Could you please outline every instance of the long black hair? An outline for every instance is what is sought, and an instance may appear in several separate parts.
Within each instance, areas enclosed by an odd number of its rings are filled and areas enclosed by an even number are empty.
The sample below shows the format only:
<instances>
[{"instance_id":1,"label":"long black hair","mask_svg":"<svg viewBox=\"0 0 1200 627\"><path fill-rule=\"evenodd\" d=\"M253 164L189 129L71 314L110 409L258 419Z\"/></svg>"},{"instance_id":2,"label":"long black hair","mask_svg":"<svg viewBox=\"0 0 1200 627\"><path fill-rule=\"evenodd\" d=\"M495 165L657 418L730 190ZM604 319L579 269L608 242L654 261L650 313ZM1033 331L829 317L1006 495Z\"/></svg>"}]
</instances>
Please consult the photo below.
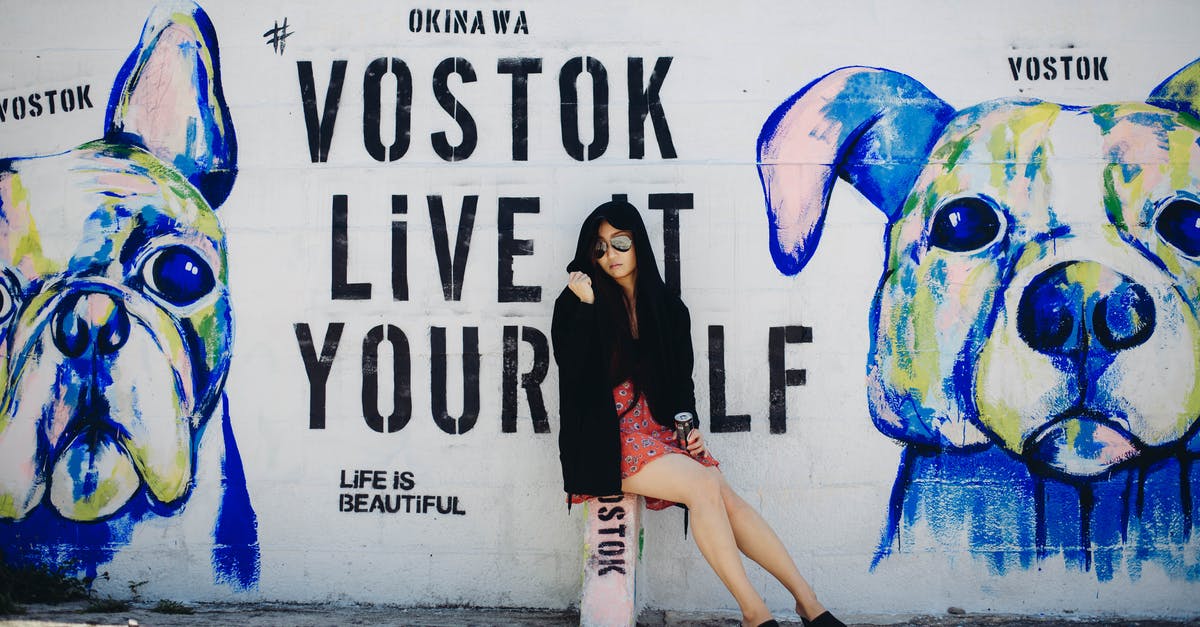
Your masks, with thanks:
<instances>
[{"instance_id":1,"label":"long black hair","mask_svg":"<svg viewBox=\"0 0 1200 627\"><path fill-rule=\"evenodd\" d=\"M642 218L634 206L623 200L614 200L598 206L585 220L581 228L574 259L568 266L568 271L583 271L591 277L603 345L607 347L607 371L610 385L616 385L627 379L632 380L635 399L639 393L645 395L652 414L660 424L671 424L671 416L664 415L661 391L665 389L664 369L671 362L663 326L670 302L678 299L678 294L668 289L664 283ZM623 290L598 264L594 255L600 224L605 220L615 229L632 233L637 269L635 286L638 329L638 342L634 341Z\"/></svg>"}]
</instances>

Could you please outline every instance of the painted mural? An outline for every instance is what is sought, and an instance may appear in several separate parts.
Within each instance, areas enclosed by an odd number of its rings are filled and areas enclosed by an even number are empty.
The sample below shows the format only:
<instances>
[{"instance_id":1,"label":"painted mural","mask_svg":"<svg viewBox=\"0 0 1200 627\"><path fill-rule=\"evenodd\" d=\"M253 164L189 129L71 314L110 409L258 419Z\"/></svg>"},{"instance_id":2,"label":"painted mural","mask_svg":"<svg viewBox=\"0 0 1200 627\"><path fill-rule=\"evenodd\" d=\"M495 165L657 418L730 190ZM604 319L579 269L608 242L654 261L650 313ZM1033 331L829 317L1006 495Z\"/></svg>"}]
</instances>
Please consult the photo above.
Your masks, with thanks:
<instances>
[{"instance_id":1,"label":"painted mural","mask_svg":"<svg viewBox=\"0 0 1200 627\"><path fill-rule=\"evenodd\" d=\"M691 309L697 415L732 485L746 488L830 609L851 613L965 611L1182 616L1200 613L1200 209L1200 67L1193 29L1200 3L1164 0L1123 20L1128 1L976 3L966 10L915 12L910 3L789 1L529 2L412 4L147 0L71 4L0 0L0 565L66 567L100 597L158 600L568 608L580 606L586 520L562 504L558 376L550 348L551 302L563 287L580 221L596 206L620 197L641 210L667 283ZM733 606L674 511L641 517L641 533L608 525L601 568L617 573L619 540L636 550L645 607L721 612ZM795 602L783 586L759 589L786 620Z\"/></svg>"},{"instance_id":2,"label":"painted mural","mask_svg":"<svg viewBox=\"0 0 1200 627\"><path fill-rule=\"evenodd\" d=\"M149 17L136 47L118 74L108 104L102 137L59 155L0 159L0 343L4 356L0 364L0 550L7 562L72 568L89 579L119 551L144 542L161 545L167 528L197 532L186 540L210 546L214 579L240 589L256 586L259 570L257 527L222 391L230 363L233 326L227 283L225 235L215 212L229 194L236 175L236 139L221 87L216 35L207 15L193 4L159 6Z\"/></svg>"},{"instance_id":3,"label":"painted mural","mask_svg":"<svg viewBox=\"0 0 1200 627\"><path fill-rule=\"evenodd\" d=\"M1175 579L1200 580L1200 535L1193 528L1200 510L1200 438L1197 434L1200 393L1200 67L1198 60L1163 81L1145 101L1080 107L1029 99L1000 99L957 110L910 76L885 69L846 66L813 81L774 110L759 136L759 170L768 213L770 248L776 267L787 276L799 273L814 254L835 180L842 177L887 216L885 263L870 313L871 343L867 362L868 402L875 427L904 446L873 567L895 553L926 551L967 552L986 560L995 572L1034 568L1053 555L1106 581L1122 570L1136 579L1151 562Z\"/></svg>"}]
</instances>

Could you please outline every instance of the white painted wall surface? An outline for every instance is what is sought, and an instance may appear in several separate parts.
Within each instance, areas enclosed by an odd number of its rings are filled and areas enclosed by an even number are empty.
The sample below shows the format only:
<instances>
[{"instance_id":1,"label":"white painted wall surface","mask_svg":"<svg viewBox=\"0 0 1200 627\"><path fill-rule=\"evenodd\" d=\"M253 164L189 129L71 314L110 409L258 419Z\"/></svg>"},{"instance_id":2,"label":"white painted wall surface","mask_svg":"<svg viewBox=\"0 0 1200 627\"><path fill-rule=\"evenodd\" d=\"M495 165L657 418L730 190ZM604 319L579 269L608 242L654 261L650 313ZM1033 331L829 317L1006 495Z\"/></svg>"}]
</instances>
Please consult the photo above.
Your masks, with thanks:
<instances>
[{"instance_id":1,"label":"white painted wall surface","mask_svg":"<svg viewBox=\"0 0 1200 627\"><path fill-rule=\"evenodd\" d=\"M530 326L549 338L552 301L563 285L579 222L593 207L620 193L642 209L653 239L663 233L663 212L647 210L649 194L691 193L694 208L678 213L683 296L692 313L697 399L703 427L709 429L708 327L724 327L728 413L750 415L750 432L710 434L708 440L728 479L771 522L827 605L842 613L939 612L951 604L973 611L1194 616L1200 608L1197 532L1177 545L1191 576L1170 576L1150 561L1135 575L1120 569L1109 579L1066 565L1060 554L1000 573L962 546L901 551L871 569L902 447L873 427L865 393L870 311L883 262L884 216L843 181L836 185L819 250L799 277L783 277L771 262L755 144L766 117L795 91L832 69L853 65L884 67L912 76L957 109L1004 96L1082 105L1141 100L1164 79L1200 56L1194 37L1200 6L1189 2L813 2L413 3L236 2L204 1L219 39L224 88L239 143L239 176L219 214L228 238L229 282L236 329L226 393L258 525L262 570L256 590L213 584L209 553L190 544L188 532L169 524L118 552L97 584L105 594L123 594L127 582L147 580L142 595L183 600L226 599L564 607L579 603L582 510L565 511L559 473L556 368L542 382L552 433L535 433L525 392L520 391L516 433L501 432L503 327ZM94 109L0 122L0 157L60 152L99 136L112 79L137 40L151 3L51 4L2 0L0 9L0 99L89 84ZM683 530L680 510L645 515L644 591L649 606L672 609L731 609L735 605ZM363 337L382 323L401 328L411 347L412 418L400 432L378 434L364 423L361 402ZM558 75L576 56L598 59L608 71L610 142L603 156L583 163L568 156L561 141ZM363 145L363 72L380 56L401 59L413 73L411 145L400 160L380 164ZM455 496L465 515L339 513L340 475L358 470L411 471L415 494ZM462 413L462 331L478 327L481 360L478 422L463 434L446 434L431 418L431 327L447 328L449 413ZM659 56L673 59L660 95L678 158L663 158L648 120L645 158L629 158L626 82L628 57L644 58L647 76ZM457 55L473 65L478 80L449 87L478 124L478 146L468 159L448 164L431 148L430 133L461 134L434 98L430 80L437 63ZM479 196L460 302L444 299L439 278L426 195L443 196L452 239L464 195ZM541 287L540 302L497 303L498 198L540 198L540 213L516 215L515 237L533 241L533 254L514 261L515 284ZM335 60L346 60L345 84L327 163L311 161L296 63L311 61L320 107ZM796 325L811 327L813 342L787 345L786 368L806 370L806 384L788 388L786 432L768 432L768 329ZM346 325L328 379L325 429L309 429L309 384L293 327L309 324L318 347L331 322ZM331 207L336 194L349 196L349 280L373 285L370 300L331 300ZM1013 79L1008 57L1106 56L1107 81ZM511 159L511 77L497 72L499 58L540 58L543 71L528 78L528 161ZM407 195L408 301L391 299L390 197ZM427 9L483 11L487 34L410 32L409 14ZM492 34L491 11L524 11L529 34ZM785 589L753 567L751 577L775 611L793 607ZM278 53L262 34L286 19L292 34ZM390 353L380 358L381 407L389 409ZM531 368L531 344L519 341L519 374ZM383 80L385 112L393 83Z\"/></svg>"}]
</instances>

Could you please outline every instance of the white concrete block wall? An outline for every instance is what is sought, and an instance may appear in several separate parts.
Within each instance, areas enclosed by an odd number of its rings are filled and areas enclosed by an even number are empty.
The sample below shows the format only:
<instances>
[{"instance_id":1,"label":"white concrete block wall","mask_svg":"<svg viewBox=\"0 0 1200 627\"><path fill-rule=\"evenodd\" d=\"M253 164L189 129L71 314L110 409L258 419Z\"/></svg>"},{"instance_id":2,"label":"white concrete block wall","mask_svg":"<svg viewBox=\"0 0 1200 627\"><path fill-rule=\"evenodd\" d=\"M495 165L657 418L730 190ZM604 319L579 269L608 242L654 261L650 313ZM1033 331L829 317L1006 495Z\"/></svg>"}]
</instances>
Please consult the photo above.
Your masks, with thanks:
<instances>
[{"instance_id":1,"label":"white concrete block wall","mask_svg":"<svg viewBox=\"0 0 1200 627\"><path fill-rule=\"evenodd\" d=\"M886 217L844 181L834 189L819 248L802 274L786 278L772 264L755 147L761 127L773 110L808 82L836 68L863 64L908 74L958 110L994 98L1032 98L1077 105L1143 100L1161 81L1200 56L1194 35L1200 7L1189 2L1009 2L990 6L945 2L689 2L397 4L203 1L219 41L223 90L238 138L238 176L228 200L217 211L227 239L229 293L235 330L225 393L257 527L260 569L255 586L215 583L210 518L167 513L113 546L113 558L92 565L110 576L97 584L105 593L123 594L129 581L146 581L141 594L187 600L225 599L563 607L579 603L582 514L565 512L557 454L557 372L552 363L541 387L551 432L535 433L528 396L518 386L516 432L502 431L504 327L529 328L549 340L551 305L562 285L580 221L593 207L620 193L643 210L652 238L664 235L664 212L648 210L651 194L690 194L692 208L678 212L682 291L692 313L698 406L704 428L710 429L709 327L723 328L727 413L750 415L750 432L710 434L709 443L730 480L773 524L827 604L843 613L938 612L953 604L972 611L1193 616L1200 607L1200 532L1178 533L1198 512L1167 504L1160 515L1176 535L1130 537L1126 549L1165 548L1174 557L1118 561L1114 572L1065 560L1052 545L1043 560L994 566L964 536L946 544L922 519L902 528L901 549L872 568L903 446L874 428L865 390L871 307L883 264ZM0 0L0 159L57 153L100 136L112 80L137 42L151 2L67 6ZM735 607L682 529L679 511L646 514L643 595L649 606L679 610ZM363 344L372 327L400 328L409 346L411 418L395 433L377 433L363 420ZM558 78L563 66L579 56L598 60L607 69L609 144L602 157L578 162L563 149ZM412 74L411 137L403 157L380 164L363 146L364 72L377 57L400 59ZM643 59L645 83L660 56L672 59L659 94L677 157L665 158L647 119L644 158L631 159L627 114L627 58ZM472 427L448 434L432 419L433 328L445 328L447 412L463 414L463 329L478 330L478 418ZM426 196L443 198L452 254L464 196L478 201L459 301L444 299ZM439 62L458 56L470 62L477 80L449 79L449 89L477 124L477 146L467 159L447 163L434 151L430 134L444 132L453 144L463 135L433 96L432 77ZM497 302L500 198L536 197L538 212L514 214L514 238L532 241L532 253L513 260L513 283L541 288L537 302ZM345 61L345 79L326 163L311 160L297 63L311 62L318 110L324 107L332 65ZM787 388L785 431L768 429L770 328L811 327L812 342L785 344L784 367L805 370L806 384ZM310 387L295 326L308 325L318 354L331 324L344 324L325 389L324 429L310 428ZM1013 80L1009 57L1103 56L1107 80ZM499 59L540 58L541 71L528 77L528 160L512 159L511 76L496 71ZM340 511L341 493L452 499L460 513L356 513ZM369 300L331 299L334 197L347 196L347 281L372 285ZM17 98L87 85L94 107L68 112L13 115ZM429 11L482 11L485 34L412 32L409 16ZM408 299L392 299L392 226L405 223ZM379 352L379 409L391 408L392 353L385 341ZM529 33L493 34L492 11L523 12ZM793 607L783 588L757 569L751 574L774 610ZM394 78L384 76L381 136L390 144ZM383 471L385 489L340 487L358 471ZM533 343L517 337L517 380L534 367ZM586 73L578 83L583 140L592 139ZM9 239L23 234L11 196L0 196ZM277 51L262 34L286 19L291 35ZM1115 509L1101 507L1093 528L1112 528ZM1004 529L1029 523L1014 516L979 523ZM9 514L0 531L15 543L19 526ZM950 519L971 510L960 501L944 503ZM392 196L407 197L407 213L393 213ZM1194 166L1185 192L1199 194ZM1003 548L1030 553L1029 542Z\"/></svg>"}]
</instances>

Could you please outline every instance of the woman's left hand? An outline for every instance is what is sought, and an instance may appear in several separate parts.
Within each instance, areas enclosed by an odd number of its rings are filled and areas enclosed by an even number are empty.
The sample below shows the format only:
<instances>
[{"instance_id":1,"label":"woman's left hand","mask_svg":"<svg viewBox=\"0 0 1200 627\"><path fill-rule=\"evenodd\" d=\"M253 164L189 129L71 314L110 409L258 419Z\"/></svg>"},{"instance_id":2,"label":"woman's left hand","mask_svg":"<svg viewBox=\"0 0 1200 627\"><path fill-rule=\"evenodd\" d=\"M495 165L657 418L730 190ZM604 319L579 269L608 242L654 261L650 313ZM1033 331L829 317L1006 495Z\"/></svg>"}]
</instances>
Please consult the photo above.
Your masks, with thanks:
<instances>
[{"instance_id":1,"label":"woman's left hand","mask_svg":"<svg viewBox=\"0 0 1200 627\"><path fill-rule=\"evenodd\" d=\"M694 457L702 457L706 455L707 450L703 440L703 437L699 429L692 429L688 435L687 450L690 455Z\"/></svg>"}]
</instances>

